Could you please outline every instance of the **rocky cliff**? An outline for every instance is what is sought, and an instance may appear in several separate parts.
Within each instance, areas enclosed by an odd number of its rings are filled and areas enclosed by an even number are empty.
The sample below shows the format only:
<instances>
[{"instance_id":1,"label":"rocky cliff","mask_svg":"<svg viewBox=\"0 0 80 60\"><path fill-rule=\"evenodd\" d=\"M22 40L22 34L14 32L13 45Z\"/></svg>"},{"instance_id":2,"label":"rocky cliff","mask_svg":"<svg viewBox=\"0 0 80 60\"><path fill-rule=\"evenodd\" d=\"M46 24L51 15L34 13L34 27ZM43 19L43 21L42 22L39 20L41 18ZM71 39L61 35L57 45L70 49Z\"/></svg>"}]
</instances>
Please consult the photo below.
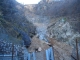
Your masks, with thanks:
<instances>
[{"instance_id":1,"label":"rocky cliff","mask_svg":"<svg viewBox=\"0 0 80 60\"><path fill-rule=\"evenodd\" d=\"M34 11L36 14L49 16L56 17L57 15L57 17L61 16L72 15L78 13L80 13L79 10L80 10L80 6L79 2L80 2L79 0L42 0L39 4L35 6Z\"/></svg>"},{"instance_id":2,"label":"rocky cliff","mask_svg":"<svg viewBox=\"0 0 80 60\"><path fill-rule=\"evenodd\" d=\"M79 30L80 22L80 6L79 2L80 2L79 0L42 0L39 4L35 5L29 5L30 8L31 6L30 10L26 4L28 10L30 11L30 15L26 17L28 18L28 19L34 23L37 27L37 34L40 34L37 36L41 37L42 40L45 40L45 38L42 38L47 36L49 37L54 38L59 42L62 43L62 42L66 43L63 45L67 44L72 47L74 47L71 49L77 51L75 50L76 48L76 44L75 40L78 39L78 45L79 47L80 48L80 28ZM77 54L73 52L75 51L73 51L71 52L75 55ZM72 60L70 59L68 59L68 55L66 59L68 60ZM42 33L45 31L46 31L46 34ZM62 56L63 58L59 60L61 60L65 58ZM76 56L73 56L75 58L76 60ZM47 27L47 29L45 28L43 27ZM61 52L63 50L62 48ZM57 56L58 56L58 55L56 52ZM79 51L80 51L80 49L79 48ZM60 50L59 52L61 53Z\"/></svg>"},{"instance_id":3,"label":"rocky cliff","mask_svg":"<svg viewBox=\"0 0 80 60\"><path fill-rule=\"evenodd\" d=\"M55 49L54 48L55 52L55 56L56 60L72 60L71 57L72 53L74 53L74 55L76 55L76 53L72 52L72 50L75 50L76 52L75 47L76 47L75 40L78 39L79 41L80 37L80 27L79 29L80 25L80 6L79 2L80 2L79 0L42 0L39 4L31 5L26 5L24 6L12 0L7 1L3 0L1 0L0 11L0 36L1 40L3 40L11 42L18 44L23 44L21 40L22 38L19 33L15 30L14 29L16 28L20 30L21 31L25 31L23 32L28 33L28 35L32 37L35 33L36 30L37 37L33 39L32 44L29 48L35 50L35 46L38 46L37 48L39 47L38 43L40 42L36 40L42 40L46 41L48 36L49 37L53 38L55 38L50 40L54 40L54 42L52 42ZM45 47L43 46L47 46L46 45L42 46L41 42L40 44L43 49ZM80 42L79 44L79 52L80 50ZM73 57L76 59L76 56L74 56ZM4 7L6 6L6 8L2 8ZM14 3L10 2L13 1ZM56 39L58 41L55 41ZM35 27L36 25L36 29ZM37 45L35 44L37 43ZM10 4L11 3L13 4ZM7 10L8 9L10 10Z\"/></svg>"},{"instance_id":4,"label":"rocky cliff","mask_svg":"<svg viewBox=\"0 0 80 60\"><path fill-rule=\"evenodd\" d=\"M29 35L31 38L35 33L35 25L34 27L33 23L29 22L27 18L25 17L24 6L21 4L20 4L14 0L7 0L9 1L5 0L0 0L0 39L12 42L17 43L18 43L19 40L22 40L22 37L18 38L16 37L19 35L19 31L18 33L15 29L16 28L23 31Z\"/></svg>"}]
</instances>

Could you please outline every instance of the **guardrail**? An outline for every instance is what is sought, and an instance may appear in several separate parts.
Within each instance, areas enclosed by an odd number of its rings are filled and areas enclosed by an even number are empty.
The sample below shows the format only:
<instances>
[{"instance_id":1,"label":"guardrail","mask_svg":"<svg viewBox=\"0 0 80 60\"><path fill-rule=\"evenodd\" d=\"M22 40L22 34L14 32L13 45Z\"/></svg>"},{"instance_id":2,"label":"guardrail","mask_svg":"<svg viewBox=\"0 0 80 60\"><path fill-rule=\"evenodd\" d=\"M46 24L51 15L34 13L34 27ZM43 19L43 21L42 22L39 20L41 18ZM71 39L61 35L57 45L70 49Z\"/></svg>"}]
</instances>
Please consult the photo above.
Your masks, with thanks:
<instances>
[{"instance_id":1,"label":"guardrail","mask_svg":"<svg viewBox=\"0 0 80 60\"><path fill-rule=\"evenodd\" d=\"M50 49L45 50L45 52L46 56L43 57L46 57L46 60L54 60L54 52L52 47L48 48ZM36 52L31 52L33 53L27 53L27 59L25 60L38 60L36 56ZM40 53L40 52L39 51L39 53Z\"/></svg>"},{"instance_id":2,"label":"guardrail","mask_svg":"<svg viewBox=\"0 0 80 60\"><path fill-rule=\"evenodd\" d=\"M50 47L50 48L46 50L46 60L54 60L54 52L52 47Z\"/></svg>"}]
</instances>

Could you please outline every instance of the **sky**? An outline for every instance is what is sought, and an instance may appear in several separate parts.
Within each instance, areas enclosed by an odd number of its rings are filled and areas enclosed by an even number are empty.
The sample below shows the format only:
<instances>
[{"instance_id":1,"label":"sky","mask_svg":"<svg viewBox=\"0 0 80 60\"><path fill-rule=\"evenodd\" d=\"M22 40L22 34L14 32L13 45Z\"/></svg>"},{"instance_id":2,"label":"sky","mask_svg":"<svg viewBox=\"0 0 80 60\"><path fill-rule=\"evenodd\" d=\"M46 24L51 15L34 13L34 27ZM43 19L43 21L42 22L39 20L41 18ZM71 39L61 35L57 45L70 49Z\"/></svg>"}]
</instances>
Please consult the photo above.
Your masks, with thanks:
<instances>
[{"instance_id":1,"label":"sky","mask_svg":"<svg viewBox=\"0 0 80 60\"><path fill-rule=\"evenodd\" d=\"M15 0L18 2L22 4L37 4L42 0Z\"/></svg>"}]
</instances>

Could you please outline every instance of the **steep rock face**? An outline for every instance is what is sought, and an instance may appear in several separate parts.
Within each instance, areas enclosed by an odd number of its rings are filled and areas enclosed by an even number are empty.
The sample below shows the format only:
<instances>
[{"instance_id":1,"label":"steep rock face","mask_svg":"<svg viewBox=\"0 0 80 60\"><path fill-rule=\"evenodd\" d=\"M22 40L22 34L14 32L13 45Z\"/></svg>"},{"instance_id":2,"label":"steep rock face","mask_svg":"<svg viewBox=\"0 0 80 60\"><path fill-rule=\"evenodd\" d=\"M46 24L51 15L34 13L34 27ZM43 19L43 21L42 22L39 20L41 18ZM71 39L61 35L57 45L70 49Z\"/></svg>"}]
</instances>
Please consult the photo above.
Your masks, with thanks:
<instances>
[{"instance_id":1,"label":"steep rock face","mask_svg":"<svg viewBox=\"0 0 80 60\"><path fill-rule=\"evenodd\" d=\"M68 43L73 46L74 44L75 46L75 41L74 40L78 37L80 37L80 36L79 32L80 34L79 28L80 22L79 18L80 14L79 8L80 10L80 5L77 3L80 1L76 0L77 1L73 0L62 0L58 1L54 0L55 1L51 0L43 0L38 4L33 6L35 7L32 8L33 5L28 5L31 7L30 12L28 11L24 11L26 12L25 16L29 19L28 20L33 22L38 28L36 28L40 31L39 27L41 27L37 25L39 25L43 26L43 24L47 26L46 27L50 24L53 23L50 28L48 28L50 35L49 33L50 37L53 37L59 40L60 42L60 40L64 42ZM27 5L27 10L29 8ZM63 19L62 21L61 19L62 17ZM47 30L44 29L46 32ZM59 17L60 19L57 18ZM42 29L43 31L43 28L41 28ZM28 17L27 15L28 13Z\"/></svg>"},{"instance_id":2,"label":"steep rock face","mask_svg":"<svg viewBox=\"0 0 80 60\"><path fill-rule=\"evenodd\" d=\"M70 44L70 45L75 47L75 40L80 37L80 35L78 31L74 32L74 30L70 24L70 23L66 21L63 19L61 20L60 20L53 24L48 30L50 34L49 36L52 37L56 38L58 41L66 42L66 43Z\"/></svg>"},{"instance_id":3,"label":"steep rock face","mask_svg":"<svg viewBox=\"0 0 80 60\"><path fill-rule=\"evenodd\" d=\"M24 6L18 3L14 0L7 0L9 1L5 0L7 1L3 0L0 0L0 30L1 34L0 32L0 38L3 40L7 40L8 42L8 39L11 43L11 41L16 43L17 42L19 41L17 40L22 40L22 37L18 38L17 39L17 35L19 35L19 32L15 31L14 28L16 28L23 31L29 35L30 37L34 36L35 32L35 26L30 22L29 22L27 18L26 19L24 12L25 14L24 10Z\"/></svg>"},{"instance_id":4,"label":"steep rock face","mask_svg":"<svg viewBox=\"0 0 80 60\"><path fill-rule=\"evenodd\" d=\"M36 14L41 15L43 15L55 17L58 16L56 17L61 16L72 15L73 14L80 13L79 10L80 10L80 6L79 1L75 0L43 0L37 5L36 5L34 9Z\"/></svg>"}]
</instances>

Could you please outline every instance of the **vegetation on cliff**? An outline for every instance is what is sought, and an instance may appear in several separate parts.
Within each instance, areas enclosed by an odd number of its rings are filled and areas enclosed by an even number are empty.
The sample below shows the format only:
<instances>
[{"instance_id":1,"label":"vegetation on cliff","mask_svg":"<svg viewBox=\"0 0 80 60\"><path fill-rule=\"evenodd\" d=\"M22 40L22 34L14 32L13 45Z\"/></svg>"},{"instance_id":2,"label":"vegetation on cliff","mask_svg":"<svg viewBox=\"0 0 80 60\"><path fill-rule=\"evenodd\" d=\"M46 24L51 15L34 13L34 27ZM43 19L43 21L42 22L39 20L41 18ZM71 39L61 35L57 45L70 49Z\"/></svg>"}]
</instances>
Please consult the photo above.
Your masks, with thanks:
<instances>
[{"instance_id":1,"label":"vegetation on cliff","mask_svg":"<svg viewBox=\"0 0 80 60\"><path fill-rule=\"evenodd\" d=\"M32 23L27 20L27 17L26 19L24 12L25 14L24 10L24 6L20 4L14 0L0 0L0 39L8 41L9 39L12 43L12 39L14 42L17 40L22 40L22 37L18 38L17 39L17 35L19 35L19 32L14 29L15 28L19 29L19 30L23 31L31 37L35 34L35 27ZM16 41L18 42L20 41Z\"/></svg>"}]
</instances>

